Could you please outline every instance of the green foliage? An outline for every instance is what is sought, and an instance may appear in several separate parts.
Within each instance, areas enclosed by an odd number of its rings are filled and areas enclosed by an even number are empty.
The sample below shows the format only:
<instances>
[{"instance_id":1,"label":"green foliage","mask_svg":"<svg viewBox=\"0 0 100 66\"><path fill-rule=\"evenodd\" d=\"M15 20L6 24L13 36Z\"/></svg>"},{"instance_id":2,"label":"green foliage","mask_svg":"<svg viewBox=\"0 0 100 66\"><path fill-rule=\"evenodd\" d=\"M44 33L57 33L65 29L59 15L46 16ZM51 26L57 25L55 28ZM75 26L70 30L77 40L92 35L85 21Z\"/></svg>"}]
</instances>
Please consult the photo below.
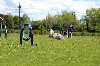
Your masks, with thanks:
<instances>
[{"instance_id":1,"label":"green foliage","mask_svg":"<svg viewBox=\"0 0 100 66\"><path fill-rule=\"evenodd\" d=\"M39 31L38 30L34 30L34 34L39 34Z\"/></svg>"},{"instance_id":2,"label":"green foliage","mask_svg":"<svg viewBox=\"0 0 100 66\"><path fill-rule=\"evenodd\" d=\"M20 34L21 30L15 30L16 33Z\"/></svg>"},{"instance_id":3,"label":"green foliage","mask_svg":"<svg viewBox=\"0 0 100 66\"><path fill-rule=\"evenodd\" d=\"M33 31L34 29L36 34L37 33L38 35L38 33L42 35L46 33L46 26L44 25L44 21L34 21L30 24L33 24L31 25L36 27L33 27Z\"/></svg>"},{"instance_id":4,"label":"green foliage","mask_svg":"<svg viewBox=\"0 0 100 66\"><path fill-rule=\"evenodd\" d=\"M81 36L81 32L73 32L72 35L75 36Z\"/></svg>"},{"instance_id":5,"label":"green foliage","mask_svg":"<svg viewBox=\"0 0 100 66\"><path fill-rule=\"evenodd\" d=\"M23 14L22 19L23 23L22 21L22 25L26 23L29 23L30 25L30 18L26 15L28 14Z\"/></svg>"},{"instance_id":6,"label":"green foliage","mask_svg":"<svg viewBox=\"0 0 100 66\"><path fill-rule=\"evenodd\" d=\"M15 16L13 17L14 25L18 25L19 23L19 17L17 16Z\"/></svg>"},{"instance_id":7,"label":"green foliage","mask_svg":"<svg viewBox=\"0 0 100 66\"><path fill-rule=\"evenodd\" d=\"M63 28L65 32L67 29L66 28L71 24L72 24L77 28L79 27L76 27L80 25L79 24L76 18L75 11L74 13L68 12L65 10L66 11L61 10L63 11L59 14L57 14L53 16L49 14L47 15L46 19L42 20L44 21L44 25L46 25L46 29L50 28L49 29L51 28L57 30L61 30L59 29Z\"/></svg>"},{"instance_id":8,"label":"green foliage","mask_svg":"<svg viewBox=\"0 0 100 66\"><path fill-rule=\"evenodd\" d=\"M46 23L45 21L46 25L46 28L52 28L52 27L54 23L53 15L52 17L49 13L46 17L46 21L45 19Z\"/></svg>"},{"instance_id":9,"label":"green foliage","mask_svg":"<svg viewBox=\"0 0 100 66\"><path fill-rule=\"evenodd\" d=\"M90 32L96 32L100 31L99 27L100 29L100 8L90 8L92 9L87 9L86 11L86 15L84 16L85 26L86 24L86 29Z\"/></svg>"},{"instance_id":10,"label":"green foliage","mask_svg":"<svg viewBox=\"0 0 100 66\"><path fill-rule=\"evenodd\" d=\"M26 34L29 34L29 30L24 30L25 35Z\"/></svg>"},{"instance_id":11,"label":"green foliage","mask_svg":"<svg viewBox=\"0 0 100 66\"><path fill-rule=\"evenodd\" d=\"M5 25L10 29L12 29L14 26L13 16L10 14L6 15L4 17L4 27Z\"/></svg>"},{"instance_id":12,"label":"green foliage","mask_svg":"<svg viewBox=\"0 0 100 66\"><path fill-rule=\"evenodd\" d=\"M100 32L100 8L91 8L86 10L86 14L85 16L84 14L80 20L77 20L76 15L76 13L74 12L69 12L65 10L62 10L61 13L55 14L57 15L52 15L48 13L48 14L45 19L41 20L34 21L30 21L30 19L27 14L23 14L21 18L20 17L20 21L19 23L19 18L18 16L14 16L10 14L10 13L6 15L2 14L0 14L0 18L1 16L4 20L3 27L3 29L6 24L7 28L12 29L16 29L16 30L20 29L23 25L23 24L28 23L34 26L39 26L34 30L39 30L37 31L41 34L44 34L46 30L51 28L55 30L59 30L59 32L62 27L64 31L66 31L68 26L71 24L73 24L75 28L74 32L75 31L78 32L82 32L86 31L92 33L90 32L95 33Z\"/></svg>"},{"instance_id":13,"label":"green foliage","mask_svg":"<svg viewBox=\"0 0 100 66\"><path fill-rule=\"evenodd\" d=\"M40 36L34 35L34 44L37 43L37 46L30 46L30 41L23 41L23 43L21 46L19 43L19 34L10 34L8 38L6 40L3 36L2 39L0 37L0 51L1 49L0 54L0 66L17 66L15 65L20 66L67 66L65 65L70 66L99 66L100 64L100 37L94 36L73 36L72 40L65 37L65 41L64 42L60 40L52 39L54 38L49 38L48 35L42 35ZM2 35L4 36L4 34Z\"/></svg>"},{"instance_id":14,"label":"green foliage","mask_svg":"<svg viewBox=\"0 0 100 66\"><path fill-rule=\"evenodd\" d=\"M6 15L2 14L0 14L0 17L4 18L3 19L3 29L6 24L7 28L12 29L17 29L18 31L19 28L19 24L20 26L20 27L27 22L28 23L30 24L30 18L26 15L28 14L23 14L22 18L21 16L20 19L20 24L19 21L19 17L18 16L14 16L10 13Z\"/></svg>"},{"instance_id":15,"label":"green foliage","mask_svg":"<svg viewBox=\"0 0 100 66\"><path fill-rule=\"evenodd\" d=\"M14 29L10 29L9 33L15 33L15 30Z\"/></svg>"},{"instance_id":16,"label":"green foliage","mask_svg":"<svg viewBox=\"0 0 100 66\"><path fill-rule=\"evenodd\" d=\"M19 29L19 25L15 25L13 29L18 30Z\"/></svg>"},{"instance_id":17,"label":"green foliage","mask_svg":"<svg viewBox=\"0 0 100 66\"><path fill-rule=\"evenodd\" d=\"M100 33L90 33L85 31L83 32L74 32L72 33L74 37L75 36L100 36Z\"/></svg>"}]
</instances>

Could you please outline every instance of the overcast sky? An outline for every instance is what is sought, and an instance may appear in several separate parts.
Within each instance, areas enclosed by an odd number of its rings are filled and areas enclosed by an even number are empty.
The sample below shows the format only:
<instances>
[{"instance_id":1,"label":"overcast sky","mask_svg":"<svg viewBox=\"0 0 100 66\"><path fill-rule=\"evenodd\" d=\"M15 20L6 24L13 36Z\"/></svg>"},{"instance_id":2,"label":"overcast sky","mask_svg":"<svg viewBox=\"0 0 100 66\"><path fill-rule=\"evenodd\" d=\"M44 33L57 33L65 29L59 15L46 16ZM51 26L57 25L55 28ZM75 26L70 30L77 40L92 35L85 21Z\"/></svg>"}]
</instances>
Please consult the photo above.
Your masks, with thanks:
<instances>
[{"instance_id":1,"label":"overcast sky","mask_svg":"<svg viewBox=\"0 0 100 66\"><path fill-rule=\"evenodd\" d=\"M80 19L82 15L85 15L87 9L92 8L99 8L100 6L100 0L0 0L0 12L1 14L5 14L10 13L14 15L18 15L19 11L18 13L18 6L20 1L21 9L21 15L25 13L26 14L32 19L30 20L40 20L44 18L45 18L48 13L52 15L54 15L61 12L61 10L66 10L70 12L73 11L77 12L76 13L77 18Z\"/></svg>"}]
</instances>

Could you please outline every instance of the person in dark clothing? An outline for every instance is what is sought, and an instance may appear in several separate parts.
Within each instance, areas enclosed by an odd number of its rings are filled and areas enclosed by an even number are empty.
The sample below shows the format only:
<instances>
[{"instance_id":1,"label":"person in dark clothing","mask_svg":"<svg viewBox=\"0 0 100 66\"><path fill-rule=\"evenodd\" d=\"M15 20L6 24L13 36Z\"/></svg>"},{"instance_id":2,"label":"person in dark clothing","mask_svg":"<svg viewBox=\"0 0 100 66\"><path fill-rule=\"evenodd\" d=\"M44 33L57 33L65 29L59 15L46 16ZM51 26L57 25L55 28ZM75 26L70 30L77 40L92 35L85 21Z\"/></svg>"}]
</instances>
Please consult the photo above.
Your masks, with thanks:
<instances>
[{"instance_id":1,"label":"person in dark clothing","mask_svg":"<svg viewBox=\"0 0 100 66\"><path fill-rule=\"evenodd\" d=\"M74 27L71 23L70 26L68 28L68 35L67 33L68 37L68 38L72 38L72 34Z\"/></svg>"}]
</instances>

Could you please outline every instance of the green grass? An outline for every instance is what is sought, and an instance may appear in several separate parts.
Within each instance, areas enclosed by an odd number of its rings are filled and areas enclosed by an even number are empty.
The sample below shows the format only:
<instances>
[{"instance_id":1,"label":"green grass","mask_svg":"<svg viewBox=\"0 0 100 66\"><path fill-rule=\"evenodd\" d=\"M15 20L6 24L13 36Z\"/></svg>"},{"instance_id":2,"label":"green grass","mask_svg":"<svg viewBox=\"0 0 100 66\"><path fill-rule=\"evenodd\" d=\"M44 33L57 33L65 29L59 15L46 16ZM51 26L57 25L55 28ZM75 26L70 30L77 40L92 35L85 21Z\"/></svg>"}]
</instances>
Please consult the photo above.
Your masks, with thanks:
<instances>
[{"instance_id":1,"label":"green grass","mask_svg":"<svg viewBox=\"0 0 100 66\"><path fill-rule=\"evenodd\" d=\"M4 34L0 40L0 66L100 66L100 37L94 36L73 36L73 38L71 39L66 38L66 36L65 35L65 40L64 42L60 40L52 39L54 38L49 38L48 35L39 35L41 36L34 35L34 44L37 44L37 46L31 46L30 41L23 41L23 43L24 44L20 45L19 40L19 34L9 34L7 39L4 38Z\"/></svg>"}]
</instances>

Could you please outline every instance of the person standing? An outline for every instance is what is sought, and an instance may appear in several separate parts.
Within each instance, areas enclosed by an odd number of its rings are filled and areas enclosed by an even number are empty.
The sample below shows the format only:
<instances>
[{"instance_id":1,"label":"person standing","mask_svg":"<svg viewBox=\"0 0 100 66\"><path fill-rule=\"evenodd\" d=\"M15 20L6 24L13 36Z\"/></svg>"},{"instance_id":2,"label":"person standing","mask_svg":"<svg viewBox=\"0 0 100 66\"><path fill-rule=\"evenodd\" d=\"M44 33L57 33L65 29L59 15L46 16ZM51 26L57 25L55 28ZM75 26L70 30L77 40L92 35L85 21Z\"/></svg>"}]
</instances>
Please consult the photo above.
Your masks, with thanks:
<instances>
[{"instance_id":1,"label":"person standing","mask_svg":"<svg viewBox=\"0 0 100 66\"><path fill-rule=\"evenodd\" d=\"M74 27L71 23L70 26L68 28L67 34L68 38L72 38L72 34Z\"/></svg>"}]
</instances>

